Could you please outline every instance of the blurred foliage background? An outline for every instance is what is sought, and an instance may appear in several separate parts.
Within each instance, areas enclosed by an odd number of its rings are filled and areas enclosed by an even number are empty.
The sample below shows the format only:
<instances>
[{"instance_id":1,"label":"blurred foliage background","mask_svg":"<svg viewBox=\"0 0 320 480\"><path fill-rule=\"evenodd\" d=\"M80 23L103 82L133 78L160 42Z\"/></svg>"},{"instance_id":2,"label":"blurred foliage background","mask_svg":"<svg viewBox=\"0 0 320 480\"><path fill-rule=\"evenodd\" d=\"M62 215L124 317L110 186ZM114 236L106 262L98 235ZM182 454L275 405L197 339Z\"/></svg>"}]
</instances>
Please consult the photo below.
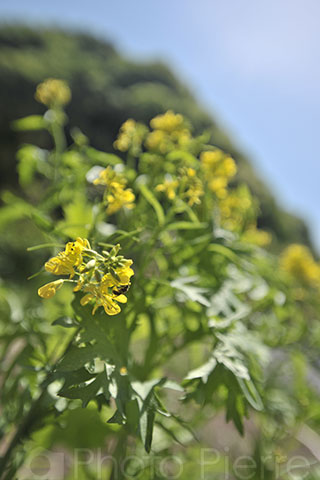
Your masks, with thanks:
<instances>
[{"instance_id":1,"label":"blurred foliage background","mask_svg":"<svg viewBox=\"0 0 320 480\"><path fill-rule=\"evenodd\" d=\"M238 173L231 183L232 188L245 183L260 203L258 227L272 234L271 251L278 253L289 243L304 244L312 248L308 231L303 221L282 209L249 160L220 126L197 102L188 90L165 65L158 63L137 63L121 56L111 44L85 34L20 26L4 26L0 30L0 92L1 98L0 127L1 183L3 208L0 213L0 263L2 282L0 286L1 326L4 332L1 354L5 357L4 372L0 379L6 385L3 396L1 433L7 434L26 412L38 387L38 381L70 338L67 332L74 327L65 315L72 315L71 292L60 292L52 302L39 304L35 289L40 285L38 277L27 283L26 278L48 259L49 249L26 252L27 247L47 241L57 232L50 230L50 222L59 224L66 240L72 233L62 225L74 195L70 188L64 205L50 205L50 216L35 216L39 204L44 212L47 206L40 203L51 183L36 172L32 182L23 187L29 171L21 171L24 160L19 162L20 184L18 180L16 156L19 146L30 143L54 152L54 143L47 131L13 129L14 120L33 114L44 114L46 108L35 101L34 94L37 84L50 76L68 81L72 91L72 100L65 110L70 120L65 127L67 142L76 153L87 147L75 125L87 136L95 149L90 166L103 163L98 151L111 152L121 124L129 118L148 124L151 118L170 109L183 114L193 127L195 136L208 131L209 142L231 154L238 166ZM163 327L159 337L166 346L175 345L176 351L164 367L165 373L182 376L185 369L197 366L209 350L202 287L210 286L214 289L213 302L215 315L228 320L225 324L211 323L212 330L226 340L226 365L236 349L250 364L267 408L259 415L250 410L249 418L244 420L245 439L242 443L234 427L227 425L219 410L229 396L230 417L241 432L242 424L233 396L241 396L234 384L218 398L212 419L212 405L197 406L197 433L201 443L193 443L192 432L171 425L158 436L158 453L182 455L187 478L197 478L201 446L230 445L231 456L252 454L258 466L255 478L276 479L277 470L264 459L272 454L280 464L293 454L309 453L314 434L320 423L318 407L319 380L318 349L320 343L318 287L319 266L304 247L292 247L282 260L291 276L288 281L280 276L278 258L247 249L227 237L217 239L211 265L208 261L207 242L211 242L212 227L208 236L202 239L203 245L195 243L195 254L189 244L194 239L188 230L182 234L171 264L174 273L189 255L196 272L201 262L206 282L198 288L181 282L176 308L168 306L168 318L172 323L172 330ZM36 430L24 446L28 452L43 448L50 449L52 455L78 448L98 448L107 440L112 447L114 438L121 439L119 425L106 423L109 407L100 414L92 402L83 410L75 400L67 411L64 397L56 400L57 391L52 383L43 410L32 411ZM149 314L151 321L166 298L172 298L172 286L160 285L158 303L152 300L154 272L151 267L147 281L137 275L136 288L131 295L143 300L139 314L142 331L138 330L134 353L138 366L151 366L139 358L147 340L157 332L145 327ZM188 379L197 382L191 396L210 399L217 383L214 374L209 384L205 378L212 373L212 363L208 362ZM174 342L181 334L177 317L191 338L198 332L199 338L192 347L189 359ZM188 419L192 408L182 407L171 397L172 410ZM70 215L85 221L85 205L80 202ZM97 478L84 466L80 473L71 472L69 478ZM207 469L209 474L222 475L225 459L221 456L221 462ZM155 229L147 213L141 216L144 227L151 232ZM85 190L85 164L75 170ZM267 349L271 359L263 373L257 358L264 360ZM21 466L23 453L18 448L13 469ZM136 253L136 264L146 255L142 243ZM149 342L149 357L157 354L157 343ZM73 157L66 155L66 166L72 170L76 164ZM243 300L252 310L240 310L240 322L235 321ZM205 329L196 331L199 318L203 318ZM128 217L122 217L122 229L128 228ZM163 475L150 477L147 471L141 478L167 478ZM232 265L235 259L240 261L240 272ZM116 339L120 344L126 330L122 330ZM125 240L129 252L133 241L130 237ZM142 450L132 448L137 454L143 456ZM23 158L27 159L28 151L23 149ZM317 472L307 479L318 479ZM26 207L30 209L29 219L25 213ZM126 155L116 152L126 162ZM180 298L189 291L190 298ZM315 446L315 459L320 449ZM145 201L146 213L151 210ZM68 182L68 174L61 177ZM256 269L251 270L251 259ZM102 314L99 321L106 323ZM183 448L189 442L192 448ZM130 181L136 176L131 172ZM174 475L173 467L168 473Z\"/></svg>"},{"instance_id":2,"label":"blurred foliage background","mask_svg":"<svg viewBox=\"0 0 320 480\"><path fill-rule=\"evenodd\" d=\"M194 128L194 134L199 134L206 130L210 132L214 144L231 154L238 164L237 183L245 182L260 202L259 227L274 233L273 249L278 249L291 241L311 245L309 233L303 220L285 211L278 203L268 186L255 170L250 160L237 146L215 119L199 105L188 89L167 66L161 63L138 63L119 54L112 44L84 33L72 33L54 29L32 28L19 25L17 26L1 26L0 31L0 97L1 101L0 124L1 187L17 188L17 180L15 156L18 145L22 143L31 143L35 138L35 134L16 132L11 127L12 121L31 112L42 113L43 109L34 99L35 86L45 78L54 77L65 79L69 84L73 93L72 101L67 110L70 120L70 125L77 125L91 140L92 145L97 149L112 151L112 143L122 123L129 117L147 124L152 117L169 109L180 112L190 121ZM44 135L37 140L44 149L50 147L48 136Z\"/></svg>"}]
</instances>

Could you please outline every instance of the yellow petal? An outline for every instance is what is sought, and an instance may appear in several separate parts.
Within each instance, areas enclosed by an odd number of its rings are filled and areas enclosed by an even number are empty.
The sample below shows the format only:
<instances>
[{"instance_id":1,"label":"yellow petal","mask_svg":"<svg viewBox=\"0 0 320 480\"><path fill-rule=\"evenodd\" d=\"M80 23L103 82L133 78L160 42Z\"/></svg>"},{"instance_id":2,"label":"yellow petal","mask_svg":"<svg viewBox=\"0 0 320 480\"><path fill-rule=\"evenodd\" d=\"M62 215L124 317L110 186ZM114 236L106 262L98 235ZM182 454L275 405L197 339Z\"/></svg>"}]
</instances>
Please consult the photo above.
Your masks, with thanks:
<instances>
[{"instance_id":1,"label":"yellow petal","mask_svg":"<svg viewBox=\"0 0 320 480\"><path fill-rule=\"evenodd\" d=\"M116 295L115 299L117 302L122 303L127 303L127 297L125 295L121 294L117 296Z\"/></svg>"},{"instance_id":2,"label":"yellow petal","mask_svg":"<svg viewBox=\"0 0 320 480\"><path fill-rule=\"evenodd\" d=\"M94 297L91 293L86 294L85 296L81 298L80 303L83 306L87 305Z\"/></svg>"},{"instance_id":3,"label":"yellow petal","mask_svg":"<svg viewBox=\"0 0 320 480\"><path fill-rule=\"evenodd\" d=\"M48 283L38 289L38 294L40 297L48 299L53 297L58 289L60 289L64 281L61 279L56 281Z\"/></svg>"}]
</instances>

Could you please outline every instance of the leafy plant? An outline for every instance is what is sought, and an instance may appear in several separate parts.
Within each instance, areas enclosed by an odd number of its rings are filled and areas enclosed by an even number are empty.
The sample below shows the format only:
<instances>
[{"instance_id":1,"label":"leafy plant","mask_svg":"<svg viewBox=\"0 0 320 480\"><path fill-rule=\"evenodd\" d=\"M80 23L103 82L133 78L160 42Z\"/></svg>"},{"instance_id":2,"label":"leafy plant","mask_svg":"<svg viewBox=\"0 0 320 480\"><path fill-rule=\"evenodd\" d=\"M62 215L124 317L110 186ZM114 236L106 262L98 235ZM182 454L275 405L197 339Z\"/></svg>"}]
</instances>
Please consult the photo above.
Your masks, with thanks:
<instances>
[{"instance_id":1,"label":"leafy plant","mask_svg":"<svg viewBox=\"0 0 320 480\"><path fill-rule=\"evenodd\" d=\"M252 422L258 431L254 453L259 452L255 478L268 470L273 479L276 475L261 453L283 448L285 441L304 422L315 428L319 421L315 406L318 399L316 390L306 384L308 371L317 369L317 353L320 337L318 315L319 267L309 252L302 280L296 263L303 262L299 248L284 253L280 261L262 248L270 239L270 235L256 228L257 204L246 187L229 187L238 167L230 155L209 144L207 135L193 136L190 125L183 116L169 111L152 119L150 128L131 119L124 123L114 144L120 155L102 152L91 147L86 136L78 130L73 130L73 144L68 148L63 132L67 119L64 110L72 92L62 80L48 79L37 87L36 98L49 108L43 115L20 119L14 124L17 129L45 129L52 137L53 149L49 151L33 145L23 145L18 152L20 182L25 192L23 199L6 192L0 215L0 225L25 225L41 242L30 246L28 253L41 270L32 276L29 285L1 285L1 309L5 320L1 342L3 360L1 433L6 445L1 461L2 478L12 478L39 437L44 436L43 445L60 438L66 421L65 445L76 448L80 439L72 436L72 421L81 426L81 407L95 415L102 441L115 445L113 456L120 463L130 451L142 456L142 446L151 458L155 454L165 455L175 444L190 445L197 450L197 436L209 418L220 417L222 412L240 434L244 436L246 422ZM134 473L147 479L142 467ZM110 479L115 477L115 469L109 468ZM94 473L84 470L85 479Z\"/></svg>"}]
</instances>

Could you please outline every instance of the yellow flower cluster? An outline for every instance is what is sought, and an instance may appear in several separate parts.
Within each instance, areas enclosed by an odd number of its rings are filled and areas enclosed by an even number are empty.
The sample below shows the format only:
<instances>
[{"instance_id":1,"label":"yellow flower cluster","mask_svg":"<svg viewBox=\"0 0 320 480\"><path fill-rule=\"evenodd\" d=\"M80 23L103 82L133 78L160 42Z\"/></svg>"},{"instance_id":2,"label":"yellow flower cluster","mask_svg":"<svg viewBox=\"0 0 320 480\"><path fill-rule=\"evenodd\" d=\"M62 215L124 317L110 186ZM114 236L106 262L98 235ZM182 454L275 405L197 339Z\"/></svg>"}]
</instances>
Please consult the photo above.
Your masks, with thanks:
<instances>
[{"instance_id":1,"label":"yellow flower cluster","mask_svg":"<svg viewBox=\"0 0 320 480\"><path fill-rule=\"evenodd\" d=\"M284 250L280 258L280 264L281 268L298 280L309 286L320 287L320 265L315 261L311 252L307 247L299 244L292 244Z\"/></svg>"},{"instance_id":2,"label":"yellow flower cluster","mask_svg":"<svg viewBox=\"0 0 320 480\"><path fill-rule=\"evenodd\" d=\"M175 114L173 111L169 110L164 114L159 115L153 118L150 122L152 129L156 130L160 130L169 133L179 130L185 129L185 122L184 117L180 114Z\"/></svg>"},{"instance_id":3,"label":"yellow flower cluster","mask_svg":"<svg viewBox=\"0 0 320 480\"><path fill-rule=\"evenodd\" d=\"M71 98L71 91L69 87L65 81L53 78L49 78L43 82L38 85L36 91L35 95L35 99L49 107L53 107L55 105L64 105L70 102Z\"/></svg>"},{"instance_id":4,"label":"yellow flower cluster","mask_svg":"<svg viewBox=\"0 0 320 480\"><path fill-rule=\"evenodd\" d=\"M267 245L271 242L272 236L267 232L256 228L256 223L257 209L258 207L247 186L243 185L235 189L228 191L226 196L219 200L219 206L220 222L222 227L242 234L242 240L255 244L262 247Z\"/></svg>"},{"instance_id":5,"label":"yellow flower cluster","mask_svg":"<svg viewBox=\"0 0 320 480\"><path fill-rule=\"evenodd\" d=\"M227 187L230 180L237 172L237 168L233 159L219 149L202 152L200 157L201 165L207 180L209 189L216 194L217 197L221 199L227 196Z\"/></svg>"},{"instance_id":6,"label":"yellow flower cluster","mask_svg":"<svg viewBox=\"0 0 320 480\"><path fill-rule=\"evenodd\" d=\"M244 242L246 242L254 244L260 247L265 247L267 246L271 243L272 239L272 234L264 230L259 229L254 225L252 225L245 231L241 238Z\"/></svg>"},{"instance_id":7,"label":"yellow flower cluster","mask_svg":"<svg viewBox=\"0 0 320 480\"><path fill-rule=\"evenodd\" d=\"M94 182L95 185L102 185L106 186L104 194L104 200L107 205L107 214L111 215L117 212L123 207L130 209L134 207L135 196L130 188L126 188L127 182L125 178L121 175L116 172L109 166L101 172L99 176Z\"/></svg>"},{"instance_id":8,"label":"yellow flower cluster","mask_svg":"<svg viewBox=\"0 0 320 480\"><path fill-rule=\"evenodd\" d=\"M176 197L177 191L178 185L179 187L179 183L178 179L166 178L162 184L158 184L155 188L156 191L160 192L164 192L169 200L174 200Z\"/></svg>"},{"instance_id":9,"label":"yellow flower cluster","mask_svg":"<svg viewBox=\"0 0 320 480\"><path fill-rule=\"evenodd\" d=\"M196 170L192 168L188 167L184 167L180 169L181 181L184 187L184 193L182 194L182 198L185 198L190 206L201 203L200 197L204 194L203 186L202 182L198 176Z\"/></svg>"},{"instance_id":10,"label":"yellow flower cluster","mask_svg":"<svg viewBox=\"0 0 320 480\"><path fill-rule=\"evenodd\" d=\"M246 186L241 186L234 190L230 190L226 196L219 201L220 221L222 226L233 231L238 231L243 229L245 223L252 220L255 216L253 211L254 209L253 200L251 194Z\"/></svg>"},{"instance_id":11,"label":"yellow flower cluster","mask_svg":"<svg viewBox=\"0 0 320 480\"><path fill-rule=\"evenodd\" d=\"M88 240L78 237L75 242L68 242L64 250L44 264L47 271L56 275L69 275L69 279L60 279L49 283L39 288L38 293L42 298L52 298L58 289L60 289L64 282L72 282L76 283L73 291L83 291L85 294L80 301L81 305L85 305L90 302L94 304L92 312L94 314L101 305L104 309L106 314L111 315L115 315L121 311L119 304L128 302L125 294L130 285L130 279L134 275L134 271L130 268L133 262L118 254L121 245L113 246L110 252L103 251L103 256L97 252L92 250ZM73 280L75 274L77 278Z\"/></svg>"},{"instance_id":12,"label":"yellow flower cluster","mask_svg":"<svg viewBox=\"0 0 320 480\"><path fill-rule=\"evenodd\" d=\"M121 127L117 139L113 144L115 148L122 152L130 151L134 156L139 155L144 138L148 130L146 126L142 124L138 123L132 119L128 119Z\"/></svg>"},{"instance_id":13,"label":"yellow flower cluster","mask_svg":"<svg viewBox=\"0 0 320 480\"><path fill-rule=\"evenodd\" d=\"M180 169L180 173L179 178L166 178L163 183L159 184L154 189L159 192L164 192L169 200L174 200L177 195L177 191L179 187L180 198L185 199L190 206L201 203L200 197L204 194L203 187L201 180L197 177L196 172L193 168L188 167L184 167Z\"/></svg>"},{"instance_id":14,"label":"yellow flower cluster","mask_svg":"<svg viewBox=\"0 0 320 480\"><path fill-rule=\"evenodd\" d=\"M150 125L153 130L147 136L145 144L148 150L162 154L165 154L174 148L185 149L189 146L191 139L190 131L183 116L180 114L176 114L169 110L164 114L156 116L150 121Z\"/></svg>"}]
</instances>

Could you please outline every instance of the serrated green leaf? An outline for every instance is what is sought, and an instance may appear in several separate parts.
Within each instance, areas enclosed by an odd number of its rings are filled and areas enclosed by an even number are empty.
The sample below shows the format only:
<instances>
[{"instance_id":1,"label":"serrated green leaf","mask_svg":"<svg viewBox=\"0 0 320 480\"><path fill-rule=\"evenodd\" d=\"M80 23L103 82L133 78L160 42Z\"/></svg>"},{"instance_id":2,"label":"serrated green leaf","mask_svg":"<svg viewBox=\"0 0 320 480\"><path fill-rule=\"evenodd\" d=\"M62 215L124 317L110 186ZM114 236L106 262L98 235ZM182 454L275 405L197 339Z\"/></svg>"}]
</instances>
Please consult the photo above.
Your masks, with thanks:
<instances>
[{"instance_id":1,"label":"serrated green leaf","mask_svg":"<svg viewBox=\"0 0 320 480\"><path fill-rule=\"evenodd\" d=\"M195 302L199 303L204 306L209 307L210 303L206 297L204 297L203 293L207 293L207 289L191 285L190 283L198 280L198 276L192 276L190 277L180 277L171 282L170 285L181 292L181 298L188 299Z\"/></svg>"},{"instance_id":2,"label":"serrated green leaf","mask_svg":"<svg viewBox=\"0 0 320 480\"><path fill-rule=\"evenodd\" d=\"M66 389L72 386L76 386L96 377L94 375L84 368L80 368L80 369L74 371L64 372L55 372L55 378L62 379L64 380L64 383L62 389Z\"/></svg>"},{"instance_id":3,"label":"serrated green leaf","mask_svg":"<svg viewBox=\"0 0 320 480\"><path fill-rule=\"evenodd\" d=\"M217 361L216 359L212 357L206 363L199 367L190 371L185 378L185 380L190 380L198 378L201 378L204 383L207 383L208 378L216 366L217 365Z\"/></svg>"},{"instance_id":4,"label":"serrated green leaf","mask_svg":"<svg viewBox=\"0 0 320 480\"><path fill-rule=\"evenodd\" d=\"M94 380L87 384L82 386L67 388L62 388L58 393L59 396L70 399L81 399L83 408L87 406L89 402L93 399L99 390L101 386L102 374L99 374Z\"/></svg>"},{"instance_id":5,"label":"serrated green leaf","mask_svg":"<svg viewBox=\"0 0 320 480\"><path fill-rule=\"evenodd\" d=\"M155 379L144 382L132 382L131 386L132 386L133 389L138 395L142 400L146 400L156 386L159 386L164 385L167 380L164 376L163 378L159 379Z\"/></svg>"},{"instance_id":6,"label":"serrated green leaf","mask_svg":"<svg viewBox=\"0 0 320 480\"><path fill-rule=\"evenodd\" d=\"M57 371L70 371L77 370L84 365L89 362L94 360L97 356L97 349L93 346L89 345L84 347L79 347L73 346L66 354L58 365L57 367Z\"/></svg>"}]
</instances>

